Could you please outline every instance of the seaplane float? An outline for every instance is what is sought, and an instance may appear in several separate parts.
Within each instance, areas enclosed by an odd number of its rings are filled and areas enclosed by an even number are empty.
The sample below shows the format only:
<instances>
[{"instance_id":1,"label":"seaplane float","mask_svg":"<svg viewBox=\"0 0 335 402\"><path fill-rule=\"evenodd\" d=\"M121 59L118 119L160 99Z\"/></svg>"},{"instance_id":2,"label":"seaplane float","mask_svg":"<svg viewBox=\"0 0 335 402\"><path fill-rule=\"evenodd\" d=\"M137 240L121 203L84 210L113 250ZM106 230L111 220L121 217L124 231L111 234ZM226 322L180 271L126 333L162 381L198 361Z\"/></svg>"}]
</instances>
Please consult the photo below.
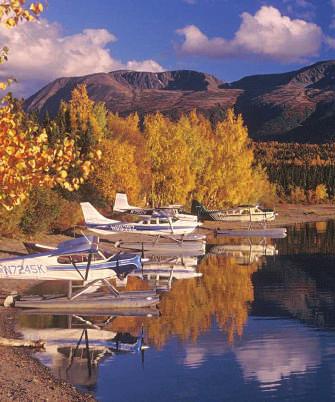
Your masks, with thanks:
<instances>
[{"instance_id":1,"label":"seaplane float","mask_svg":"<svg viewBox=\"0 0 335 402\"><path fill-rule=\"evenodd\" d=\"M118 212L127 214L134 215L144 218L150 218L154 215L160 215L163 217L173 217L180 220L185 221L192 221L197 222L199 218L195 215L189 214L181 211L182 205L172 205L164 206L156 208L143 208L129 205L127 195L124 193L116 193L115 201L113 208L113 212Z\"/></svg>"},{"instance_id":2,"label":"seaplane float","mask_svg":"<svg viewBox=\"0 0 335 402\"><path fill-rule=\"evenodd\" d=\"M212 221L235 222L265 222L274 221L277 214L271 209L263 208L257 205L241 205L234 208L218 210L209 210L205 208L202 204L195 200L193 200L191 210L192 214L197 215L198 219L202 221Z\"/></svg>"},{"instance_id":3,"label":"seaplane float","mask_svg":"<svg viewBox=\"0 0 335 402\"><path fill-rule=\"evenodd\" d=\"M62 295L44 296L27 296L9 295L5 300L5 306L13 305L24 308L55 309L65 309L69 308L88 311L93 309L129 308L146 307L158 304L159 298L155 292L150 291L140 292L118 292L109 281L109 279L126 277L133 270L140 269L142 264L141 257L135 254L121 253L107 255L99 248L99 238L95 237L82 237L61 243L55 248L50 248L42 252L16 257L0 259L0 277L5 279L34 280L44 281L49 280L65 280L69 283L67 296ZM81 285L80 289L73 294L72 281L79 281ZM96 292L102 285L106 286L108 293Z\"/></svg>"}]
</instances>

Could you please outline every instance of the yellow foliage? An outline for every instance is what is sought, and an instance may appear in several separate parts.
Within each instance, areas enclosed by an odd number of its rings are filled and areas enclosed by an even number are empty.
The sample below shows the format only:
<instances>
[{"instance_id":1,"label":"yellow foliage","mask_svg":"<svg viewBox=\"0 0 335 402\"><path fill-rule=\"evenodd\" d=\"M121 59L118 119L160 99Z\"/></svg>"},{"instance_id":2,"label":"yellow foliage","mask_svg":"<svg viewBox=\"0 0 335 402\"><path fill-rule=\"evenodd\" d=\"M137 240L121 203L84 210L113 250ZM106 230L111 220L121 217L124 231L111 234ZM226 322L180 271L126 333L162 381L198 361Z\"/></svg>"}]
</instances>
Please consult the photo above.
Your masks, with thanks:
<instances>
[{"instance_id":1,"label":"yellow foliage","mask_svg":"<svg viewBox=\"0 0 335 402\"><path fill-rule=\"evenodd\" d=\"M315 190L315 198L316 202L321 202L325 201L328 197L327 189L325 185L323 184L318 184Z\"/></svg>"},{"instance_id":2,"label":"yellow foliage","mask_svg":"<svg viewBox=\"0 0 335 402\"><path fill-rule=\"evenodd\" d=\"M91 169L88 161L80 159L80 152L75 147L74 139L66 138L63 143L59 142L52 147L48 143L48 138L44 129L39 128L34 122L25 119L24 113L16 111L14 103L10 97L6 97L0 111L0 141L1 145L0 152L0 205L9 210L24 201L33 186L44 186L50 188L58 184L71 192L76 189L76 177L69 177L68 172L73 169L81 173L82 178L87 178Z\"/></svg>"},{"instance_id":3,"label":"yellow foliage","mask_svg":"<svg viewBox=\"0 0 335 402\"><path fill-rule=\"evenodd\" d=\"M111 202L115 197L116 192L120 191L128 194L131 200L138 201L141 188L141 183L139 179L138 170L135 163L135 147L126 142L122 143L117 140L105 139L101 143L103 158L95 163L95 172L90 181L96 189L107 201Z\"/></svg>"},{"instance_id":4,"label":"yellow foliage","mask_svg":"<svg viewBox=\"0 0 335 402\"><path fill-rule=\"evenodd\" d=\"M144 123L145 127L146 151L150 167L151 185L151 190L150 195L151 201L155 206L175 202L185 203L189 192L195 187L195 178L194 174L191 170L190 161L191 155L184 134L177 125L161 114L157 113L158 114L146 116Z\"/></svg>"}]
</instances>

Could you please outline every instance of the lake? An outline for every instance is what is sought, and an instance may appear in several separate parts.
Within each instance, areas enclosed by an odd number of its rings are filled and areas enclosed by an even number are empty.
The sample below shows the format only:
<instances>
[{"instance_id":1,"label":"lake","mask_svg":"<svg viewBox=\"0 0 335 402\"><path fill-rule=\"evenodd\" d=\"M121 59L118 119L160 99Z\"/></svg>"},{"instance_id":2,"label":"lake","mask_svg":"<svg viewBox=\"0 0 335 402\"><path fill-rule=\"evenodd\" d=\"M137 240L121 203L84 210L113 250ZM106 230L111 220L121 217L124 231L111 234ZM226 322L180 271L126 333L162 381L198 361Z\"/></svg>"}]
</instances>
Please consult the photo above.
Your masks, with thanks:
<instances>
[{"instance_id":1,"label":"lake","mask_svg":"<svg viewBox=\"0 0 335 402\"><path fill-rule=\"evenodd\" d=\"M289 228L287 238L267 241L242 239L212 238L207 254L198 260L196 270L203 276L185 279L159 278L152 277L144 281L134 277L128 279L127 289L144 289L158 285L163 290L159 310L153 313L144 311L140 314L101 316L19 314L17 329L27 338L42 338L47 340L46 350L36 354L43 364L47 365L57 377L68 380L83 390L93 393L98 400L118 402L183 401L187 402L246 401L331 401L335 398L335 223L330 221L302 225ZM193 264L189 258L183 261L184 265Z\"/></svg>"}]
</instances>

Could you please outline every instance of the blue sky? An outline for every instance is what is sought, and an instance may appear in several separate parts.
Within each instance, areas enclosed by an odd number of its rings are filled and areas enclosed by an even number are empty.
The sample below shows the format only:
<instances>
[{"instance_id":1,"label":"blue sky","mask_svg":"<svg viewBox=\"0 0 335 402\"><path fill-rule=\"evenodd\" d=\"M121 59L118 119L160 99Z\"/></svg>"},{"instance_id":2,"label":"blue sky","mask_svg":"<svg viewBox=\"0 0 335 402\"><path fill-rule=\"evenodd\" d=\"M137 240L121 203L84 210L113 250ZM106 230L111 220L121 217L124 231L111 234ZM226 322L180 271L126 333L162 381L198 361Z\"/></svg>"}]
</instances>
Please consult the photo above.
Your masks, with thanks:
<instances>
[{"instance_id":1,"label":"blue sky","mask_svg":"<svg viewBox=\"0 0 335 402\"><path fill-rule=\"evenodd\" d=\"M181 69L191 69L211 73L226 81L233 81L246 75L288 71L321 60L335 58L335 0L116 0L50 0L39 24L25 24L15 29L15 36L19 37L22 49L14 37L14 28L9 34L0 29L0 40L8 45L11 50L9 62L1 74L13 73L19 80L18 90L27 95L58 76L82 75L99 71L109 71L122 68L153 71Z\"/></svg>"}]
</instances>

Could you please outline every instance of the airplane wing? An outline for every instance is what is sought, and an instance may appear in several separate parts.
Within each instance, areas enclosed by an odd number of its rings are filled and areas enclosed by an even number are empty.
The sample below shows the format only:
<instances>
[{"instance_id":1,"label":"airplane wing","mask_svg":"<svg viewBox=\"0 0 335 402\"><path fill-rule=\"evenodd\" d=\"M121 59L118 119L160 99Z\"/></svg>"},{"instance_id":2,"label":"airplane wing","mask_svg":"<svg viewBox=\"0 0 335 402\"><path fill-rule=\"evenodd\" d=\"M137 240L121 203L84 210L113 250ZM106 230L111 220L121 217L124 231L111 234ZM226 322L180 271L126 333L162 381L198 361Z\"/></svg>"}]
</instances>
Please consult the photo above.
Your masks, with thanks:
<instances>
[{"instance_id":1,"label":"airplane wing","mask_svg":"<svg viewBox=\"0 0 335 402\"><path fill-rule=\"evenodd\" d=\"M89 236L87 237L81 237L76 239L65 241L59 244L56 249L52 251L52 255L64 255L68 254L89 253L94 253L98 251L98 247L99 241L98 237L94 236Z\"/></svg>"}]
</instances>

